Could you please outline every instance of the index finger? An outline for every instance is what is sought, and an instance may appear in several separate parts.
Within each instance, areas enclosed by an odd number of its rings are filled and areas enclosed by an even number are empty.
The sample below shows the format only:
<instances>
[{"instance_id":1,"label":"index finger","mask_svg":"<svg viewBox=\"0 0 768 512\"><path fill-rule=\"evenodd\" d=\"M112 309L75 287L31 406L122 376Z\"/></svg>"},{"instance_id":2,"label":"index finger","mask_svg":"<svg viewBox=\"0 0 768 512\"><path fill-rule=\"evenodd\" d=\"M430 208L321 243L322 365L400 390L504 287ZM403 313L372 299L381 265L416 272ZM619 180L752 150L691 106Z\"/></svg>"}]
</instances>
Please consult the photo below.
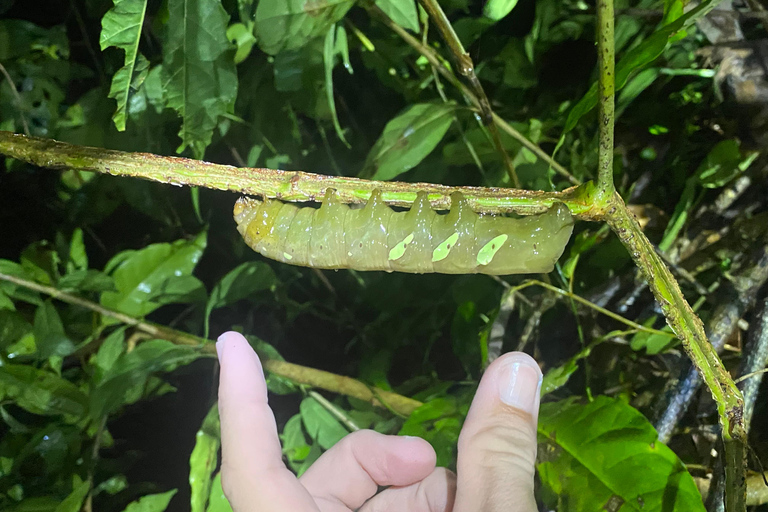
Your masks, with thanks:
<instances>
[{"instance_id":1,"label":"index finger","mask_svg":"<svg viewBox=\"0 0 768 512\"><path fill-rule=\"evenodd\" d=\"M282 512L288 510L300 512L313 512L317 510L313 500L309 494L282 462L282 453L274 416L268 404L267 389L260 360L243 336L235 332L226 332L220 336L216 345L221 367L219 385L219 410L221 422L222 459L221 476L224 492L236 512Z\"/></svg>"}]
</instances>

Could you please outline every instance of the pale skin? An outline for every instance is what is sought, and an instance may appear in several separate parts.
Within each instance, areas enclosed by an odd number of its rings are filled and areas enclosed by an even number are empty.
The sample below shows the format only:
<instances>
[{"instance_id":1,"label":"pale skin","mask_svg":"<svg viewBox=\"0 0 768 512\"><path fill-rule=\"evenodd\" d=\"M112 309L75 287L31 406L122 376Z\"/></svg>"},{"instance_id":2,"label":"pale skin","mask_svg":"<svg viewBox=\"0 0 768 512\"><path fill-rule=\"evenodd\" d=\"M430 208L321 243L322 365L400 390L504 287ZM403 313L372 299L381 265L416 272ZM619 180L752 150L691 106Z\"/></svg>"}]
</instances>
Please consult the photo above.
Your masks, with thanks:
<instances>
[{"instance_id":1,"label":"pale skin","mask_svg":"<svg viewBox=\"0 0 768 512\"><path fill-rule=\"evenodd\" d=\"M538 413L541 372L533 359L522 353L508 353L493 362L483 375L458 441L457 474L435 465L436 455L430 444L422 439L380 434L367 429L347 436L325 453L299 479L284 465L275 419L267 401L267 389L260 361L245 339L238 333L229 332L220 336L217 346L221 366L219 396L223 458L221 472L223 489L235 512L537 512L533 491L536 451L536 425Z\"/></svg>"}]
</instances>

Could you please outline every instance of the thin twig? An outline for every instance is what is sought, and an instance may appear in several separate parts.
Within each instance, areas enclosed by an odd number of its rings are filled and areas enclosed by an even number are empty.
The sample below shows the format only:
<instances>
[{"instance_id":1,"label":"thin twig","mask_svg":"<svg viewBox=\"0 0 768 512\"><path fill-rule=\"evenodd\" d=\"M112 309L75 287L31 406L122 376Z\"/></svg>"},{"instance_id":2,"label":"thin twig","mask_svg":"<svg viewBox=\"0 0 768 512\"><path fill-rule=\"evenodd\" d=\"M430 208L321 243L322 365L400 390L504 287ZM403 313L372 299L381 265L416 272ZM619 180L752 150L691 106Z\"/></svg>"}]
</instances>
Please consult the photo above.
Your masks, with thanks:
<instances>
[{"instance_id":1,"label":"thin twig","mask_svg":"<svg viewBox=\"0 0 768 512\"><path fill-rule=\"evenodd\" d=\"M599 77L598 82L598 126L599 130L598 161L598 193L597 202L604 203L610 200L614 194L615 189L613 181L614 135L615 85L614 13L613 0L597 0L597 18L598 32L597 36Z\"/></svg>"},{"instance_id":2,"label":"thin twig","mask_svg":"<svg viewBox=\"0 0 768 512\"><path fill-rule=\"evenodd\" d=\"M267 371L298 383L353 397L394 411L401 415L407 416L423 404L416 400L391 392L371 387L355 379L312 368L274 359L262 358L262 364ZM191 334L150 323L104 307L93 302L60 290L15 276L0 273L0 281L7 281L40 292L67 303L85 308L133 327L156 338L163 339L176 344L196 347L212 356L216 353L214 342Z\"/></svg>"},{"instance_id":3,"label":"thin twig","mask_svg":"<svg viewBox=\"0 0 768 512\"><path fill-rule=\"evenodd\" d=\"M410 46L426 58L445 79L462 92L465 97L469 99L475 108L481 111L481 104L476 95L451 72L449 67L440 55L432 48L424 44L393 21L379 8L372 4L366 8L370 13L398 35ZM536 144L532 142L496 114L492 113L493 121L499 128L515 139L549 165L558 173L575 186L582 183Z\"/></svg>"}]
</instances>

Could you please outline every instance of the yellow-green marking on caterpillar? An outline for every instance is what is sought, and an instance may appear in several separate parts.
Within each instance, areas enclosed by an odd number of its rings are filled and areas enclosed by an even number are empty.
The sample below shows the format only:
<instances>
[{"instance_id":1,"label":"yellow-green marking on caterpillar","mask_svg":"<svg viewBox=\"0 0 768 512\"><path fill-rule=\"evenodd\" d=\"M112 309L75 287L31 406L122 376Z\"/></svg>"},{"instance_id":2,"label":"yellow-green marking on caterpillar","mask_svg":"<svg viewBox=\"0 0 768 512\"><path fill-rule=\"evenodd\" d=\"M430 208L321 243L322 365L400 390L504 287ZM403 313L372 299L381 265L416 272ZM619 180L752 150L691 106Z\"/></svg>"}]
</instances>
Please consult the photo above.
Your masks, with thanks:
<instances>
[{"instance_id":1,"label":"yellow-green marking on caterpillar","mask_svg":"<svg viewBox=\"0 0 768 512\"><path fill-rule=\"evenodd\" d=\"M508 234L503 234L494 238L482 247L478 253L477 262L480 265L486 265L490 264L499 249L501 248L508 238Z\"/></svg>"},{"instance_id":2,"label":"yellow-green marking on caterpillar","mask_svg":"<svg viewBox=\"0 0 768 512\"><path fill-rule=\"evenodd\" d=\"M444 259L449 255L451 250L454 246L458 240L459 234L456 232L453 234L440 244L434 249L431 262L435 263Z\"/></svg>"},{"instance_id":3,"label":"yellow-green marking on caterpillar","mask_svg":"<svg viewBox=\"0 0 768 512\"><path fill-rule=\"evenodd\" d=\"M397 244L390 250L388 259L392 261L396 260L400 258L405 254L406 246L412 242L414 238L414 234L412 233L405 237L402 241Z\"/></svg>"}]
</instances>

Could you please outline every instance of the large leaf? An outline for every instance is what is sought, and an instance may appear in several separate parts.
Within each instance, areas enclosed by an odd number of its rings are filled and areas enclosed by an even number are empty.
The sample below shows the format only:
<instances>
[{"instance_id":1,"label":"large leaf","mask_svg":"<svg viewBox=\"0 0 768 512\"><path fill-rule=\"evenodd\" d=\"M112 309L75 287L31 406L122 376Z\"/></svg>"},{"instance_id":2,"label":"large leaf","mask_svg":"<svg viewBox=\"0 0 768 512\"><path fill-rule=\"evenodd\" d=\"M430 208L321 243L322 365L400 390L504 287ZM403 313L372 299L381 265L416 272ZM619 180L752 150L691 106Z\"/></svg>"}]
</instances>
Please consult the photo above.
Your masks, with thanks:
<instances>
[{"instance_id":1,"label":"large leaf","mask_svg":"<svg viewBox=\"0 0 768 512\"><path fill-rule=\"evenodd\" d=\"M364 176L371 176L375 180L390 180L411 169L424 159L440 142L450 126L457 107L450 103L423 103L412 106L387 123L383 132L369 153L363 173Z\"/></svg>"},{"instance_id":2,"label":"large leaf","mask_svg":"<svg viewBox=\"0 0 768 512\"><path fill-rule=\"evenodd\" d=\"M498 21L508 15L517 4L518 0L488 0L485 5L483 12L484 16L494 21Z\"/></svg>"},{"instance_id":3,"label":"large leaf","mask_svg":"<svg viewBox=\"0 0 768 512\"><path fill-rule=\"evenodd\" d=\"M75 385L51 372L37 369L31 366L4 364L0 369L0 401L7 400L13 401L20 407L35 414L48 415L63 414L72 418L80 418L85 415L87 408L87 397Z\"/></svg>"},{"instance_id":4,"label":"large leaf","mask_svg":"<svg viewBox=\"0 0 768 512\"><path fill-rule=\"evenodd\" d=\"M165 340L149 340L141 343L133 351L120 355L101 379L95 381L95 388L91 393L91 416L96 419L118 409L123 405L133 403L143 397L148 379L154 372L165 371L170 371L178 367L190 363L202 355L195 347L179 346Z\"/></svg>"},{"instance_id":5,"label":"large leaf","mask_svg":"<svg viewBox=\"0 0 768 512\"><path fill-rule=\"evenodd\" d=\"M74 344L66 335L62 321L57 311L51 302L47 301L36 310L34 320L34 332L35 340L41 359L46 359L52 356L66 357L74 352L76 348Z\"/></svg>"},{"instance_id":6,"label":"large leaf","mask_svg":"<svg viewBox=\"0 0 768 512\"><path fill-rule=\"evenodd\" d=\"M232 112L238 84L232 48L226 35L229 18L219 0L168 0L169 17L164 51L163 72L167 106L176 110L182 118L182 126L179 135L183 141L176 151L181 152L187 147L191 147L196 158L202 158L206 147L210 142L219 117Z\"/></svg>"},{"instance_id":7,"label":"large leaf","mask_svg":"<svg viewBox=\"0 0 768 512\"><path fill-rule=\"evenodd\" d=\"M420 27L419 25L418 12L414 0L376 0L375 4L396 23L405 28L418 33Z\"/></svg>"},{"instance_id":8,"label":"large leaf","mask_svg":"<svg viewBox=\"0 0 768 512\"><path fill-rule=\"evenodd\" d=\"M218 452L220 444L220 423L218 411L218 403L215 403L210 409L196 435L195 445L190 456L190 465L189 480L191 492L191 512L204 512L212 486L212 474L218 463Z\"/></svg>"},{"instance_id":9,"label":"large leaf","mask_svg":"<svg viewBox=\"0 0 768 512\"><path fill-rule=\"evenodd\" d=\"M146 12L147 0L113 0L114 7L105 14L102 20L102 29L100 37L100 44L102 51L111 46L123 49L125 53L124 65L113 76L109 97L117 100L117 109L113 116L113 120L117 129L121 131L125 131L128 106L132 94L146 77L149 63L139 53L139 43Z\"/></svg>"},{"instance_id":10,"label":"large leaf","mask_svg":"<svg viewBox=\"0 0 768 512\"><path fill-rule=\"evenodd\" d=\"M114 309L135 317L142 317L168 301L164 301L160 292L168 287L170 281L183 279L191 274L200 258L206 245L206 233L202 232L196 239L190 241L182 240L171 243L152 244L141 250L118 254L107 265L106 270L115 268L112 274L117 292L104 292L101 296L101 304L109 308Z\"/></svg>"},{"instance_id":11,"label":"large leaf","mask_svg":"<svg viewBox=\"0 0 768 512\"><path fill-rule=\"evenodd\" d=\"M685 466L667 446L657 440L657 432L642 414L622 401L602 396L585 406L573 400L542 404L538 429L540 442L545 445L540 451L539 473L543 482L560 497L560 511L607 510L666 511L704 511L701 497L691 476Z\"/></svg>"},{"instance_id":12,"label":"large leaf","mask_svg":"<svg viewBox=\"0 0 768 512\"><path fill-rule=\"evenodd\" d=\"M707 15L721 0L704 0L697 6L678 18L660 28L640 44L629 51L616 63L615 76L615 87L618 92L627 82L632 73L650 63L660 56L674 36L688 28L698 19ZM565 134L574 128L581 117L593 109L597 104L597 83L594 83L587 93L573 108L569 114L563 132Z\"/></svg>"},{"instance_id":13,"label":"large leaf","mask_svg":"<svg viewBox=\"0 0 768 512\"><path fill-rule=\"evenodd\" d=\"M129 504L124 510L124 512L161 512L166 510L170 501L177 491L176 489L167 492L143 496L143 497Z\"/></svg>"},{"instance_id":14,"label":"large leaf","mask_svg":"<svg viewBox=\"0 0 768 512\"><path fill-rule=\"evenodd\" d=\"M343 17L354 4L354 0L316 0L312 1L298 0L259 0L256 12L256 30L259 46L267 53L275 55L283 50L295 49L303 46L316 37L326 34L329 28Z\"/></svg>"}]
</instances>

